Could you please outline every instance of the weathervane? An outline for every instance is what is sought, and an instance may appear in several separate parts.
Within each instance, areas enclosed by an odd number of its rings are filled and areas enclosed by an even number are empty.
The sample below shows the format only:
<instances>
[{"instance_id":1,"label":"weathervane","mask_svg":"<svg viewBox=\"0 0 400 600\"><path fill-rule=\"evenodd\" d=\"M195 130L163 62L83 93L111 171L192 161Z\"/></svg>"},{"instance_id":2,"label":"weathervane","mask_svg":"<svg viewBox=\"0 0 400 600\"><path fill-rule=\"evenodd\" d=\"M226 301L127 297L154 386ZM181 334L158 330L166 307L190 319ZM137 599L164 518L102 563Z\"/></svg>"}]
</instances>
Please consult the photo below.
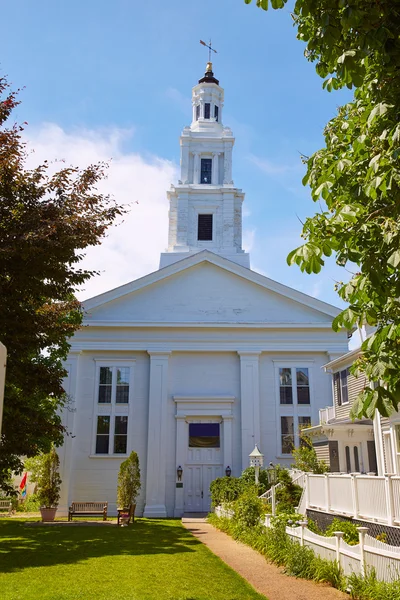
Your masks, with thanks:
<instances>
[{"instance_id":1,"label":"weathervane","mask_svg":"<svg viewBox=\"0 0 400 600\"><path fill-rule=\"evenodd\" d=\"M204 41L200 40L200 43L203 45L208 48L209 52L209 57L208 62L211 62L211 51L212 51L216 53L218 52L213 48L212 49L211 42L211 38L208 45Z\"/></svg>"}]
</instances>

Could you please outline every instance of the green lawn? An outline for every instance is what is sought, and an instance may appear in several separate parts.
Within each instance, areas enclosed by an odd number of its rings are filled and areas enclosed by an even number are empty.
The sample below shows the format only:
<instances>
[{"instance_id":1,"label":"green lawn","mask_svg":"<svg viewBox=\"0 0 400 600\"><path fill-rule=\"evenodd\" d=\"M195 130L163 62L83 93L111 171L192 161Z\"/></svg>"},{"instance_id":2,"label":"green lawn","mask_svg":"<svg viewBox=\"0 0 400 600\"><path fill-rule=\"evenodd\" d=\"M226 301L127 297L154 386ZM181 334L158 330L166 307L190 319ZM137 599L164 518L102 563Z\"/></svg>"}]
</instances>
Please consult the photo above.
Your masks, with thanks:
<instances>
[{"instance_id":1,"label":"green lawn","mask_svg":"<svg viewBox=\"0 0 400 600\"><path fill-rule=\"evenodd\" d=\"M0 519L0 600L190 600L265 600L264 596L257 593L237 574L215 556L185 529L178 520L153 520L139 519L128 528L85 526L79 527L57 526L40 527L24 525L24 521L12 519Z\"/></svg>"}]
</instances>

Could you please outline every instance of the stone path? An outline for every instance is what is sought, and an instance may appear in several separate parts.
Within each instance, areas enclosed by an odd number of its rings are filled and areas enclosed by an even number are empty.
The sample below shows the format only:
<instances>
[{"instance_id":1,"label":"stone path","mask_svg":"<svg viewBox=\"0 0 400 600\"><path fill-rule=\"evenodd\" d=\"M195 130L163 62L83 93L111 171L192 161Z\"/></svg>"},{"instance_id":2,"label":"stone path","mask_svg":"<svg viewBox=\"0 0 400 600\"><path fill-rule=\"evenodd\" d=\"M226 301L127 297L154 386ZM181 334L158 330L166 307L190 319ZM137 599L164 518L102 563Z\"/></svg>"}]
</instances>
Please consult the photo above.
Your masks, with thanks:
<instances>
[{"instance_id":1,"label":"stone path","mask_svg":"<svg viewBox=\"0 0 400 600\"><path fill-rule=\"evenodd\" d=\"M259 593L263 594L270 600L344 600L349 598L347 595L325 584L321 584L285 575L280 568L267 562L263 556L248 546L234 540L229 536L207 523L205 519L200 517L184 516L182 520L183 526L187 529L213 552L251 584Z\"/></svg>"}]
</instances>

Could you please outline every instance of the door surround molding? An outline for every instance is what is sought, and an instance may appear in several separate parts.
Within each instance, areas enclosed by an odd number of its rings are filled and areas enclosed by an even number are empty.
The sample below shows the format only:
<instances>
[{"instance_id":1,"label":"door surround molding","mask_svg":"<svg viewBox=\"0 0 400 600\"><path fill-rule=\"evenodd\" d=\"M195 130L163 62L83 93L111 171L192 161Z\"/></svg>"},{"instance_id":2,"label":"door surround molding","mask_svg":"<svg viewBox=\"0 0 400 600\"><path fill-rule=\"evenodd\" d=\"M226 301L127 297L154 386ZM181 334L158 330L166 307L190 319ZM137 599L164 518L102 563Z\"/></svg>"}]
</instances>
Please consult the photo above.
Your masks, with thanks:
<instances>
[{"instance_id":1,"label":"door surround molding","mask_svg":"<svg viewBox=\"0 0 400 600\"><path fill-rule=\"evenodd\" d=\"M188 444L187 435L188 419L199 418L219 418L223 429L223 445L222 450L223 470L228 464L232 469L233 443L232 434L233 404L236 400L235 396L225 395L174 395L173 400L176 404L176 469L179 465L183 466L186 462ZM183 487L176 487L175 492L175 501L174 516L179 518L183 515L184 509L184 491ZM185 473L183 473L183 483L184 481Z\"/></svg>"}]
</instances>

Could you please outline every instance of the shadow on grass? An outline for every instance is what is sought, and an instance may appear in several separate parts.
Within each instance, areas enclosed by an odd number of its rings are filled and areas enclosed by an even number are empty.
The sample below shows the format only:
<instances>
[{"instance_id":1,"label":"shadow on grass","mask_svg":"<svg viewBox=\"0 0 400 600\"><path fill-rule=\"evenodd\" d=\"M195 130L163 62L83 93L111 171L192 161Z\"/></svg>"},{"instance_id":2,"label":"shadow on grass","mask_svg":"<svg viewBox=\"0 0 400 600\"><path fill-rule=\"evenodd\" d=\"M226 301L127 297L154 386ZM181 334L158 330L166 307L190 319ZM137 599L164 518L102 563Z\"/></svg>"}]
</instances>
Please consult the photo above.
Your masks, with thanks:
<instances>
[{"instance_id":1,"label":"shadow on grass","mask_svg":"<svg viewBox=\"0 0 400 600\"><path fill-rule=\"evenodd\" d=\"M196 546L202 545L178 521L137 519L134 524L124 528L83 526L77 527L56 526L42 527L27 526L23 523L9 520L0 522L0 572L13 572L32 567L52 566L59 564L72 564L91 558L105 556L171 554L194 552Z\"/></svg>"}]
</instances>

